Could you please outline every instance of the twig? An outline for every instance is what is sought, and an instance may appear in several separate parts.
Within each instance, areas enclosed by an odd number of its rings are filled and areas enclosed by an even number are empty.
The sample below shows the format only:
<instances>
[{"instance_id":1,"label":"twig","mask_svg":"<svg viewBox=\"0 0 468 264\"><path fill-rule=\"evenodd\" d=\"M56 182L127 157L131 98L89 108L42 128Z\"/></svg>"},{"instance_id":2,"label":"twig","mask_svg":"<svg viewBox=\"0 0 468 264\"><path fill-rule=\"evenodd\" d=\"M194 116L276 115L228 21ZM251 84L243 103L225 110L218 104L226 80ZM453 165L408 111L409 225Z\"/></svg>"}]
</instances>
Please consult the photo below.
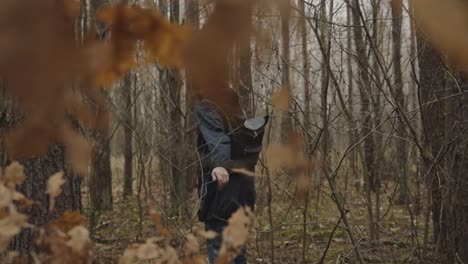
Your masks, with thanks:
<instances>
[{"instance_id":1,"label":"twig","mask_svg":"<svg viewBox=\"0 0 468 264\"><path fill-rule=\"evenodd\" d=\"M331 242L333 238L334 234L338 227L341 222L341 221L345 215L346 215L348 211L346 211L344 215L341 215L339 219L335 225L329 237L326 248L325 249L319 262L317 262L321 264L324 263L325 258L331 244Z\"/></svg>"}]
</instances>

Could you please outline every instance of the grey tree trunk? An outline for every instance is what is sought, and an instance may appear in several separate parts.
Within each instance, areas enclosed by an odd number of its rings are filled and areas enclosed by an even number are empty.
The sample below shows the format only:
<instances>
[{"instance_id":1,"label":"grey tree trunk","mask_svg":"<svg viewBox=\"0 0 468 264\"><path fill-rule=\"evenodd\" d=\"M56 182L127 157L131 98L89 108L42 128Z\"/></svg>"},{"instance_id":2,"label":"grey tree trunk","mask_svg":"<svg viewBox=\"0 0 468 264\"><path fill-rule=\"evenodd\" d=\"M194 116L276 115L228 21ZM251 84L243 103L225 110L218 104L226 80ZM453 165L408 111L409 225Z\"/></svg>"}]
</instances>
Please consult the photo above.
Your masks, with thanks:
<instances>
[{"instance_id":1,"label":"grey tree trunk","mask_svg":"<svg viewBox=\"0 0 468 264\"><path fill-rule=\"evenodd\" d=\"M353 15L353 19L355 43L356 48L359 72L359 81L358 83L361 100L361 111L362 125L361 134L367 138L364 141L364 174L366 185L366 195L369 220L370 238L375 240L376 236L374 221L372 197L372 192L375 191L375 147L374 136L372 132L373 124L372 120L371 105L372 92L371 91L371 83L369 73L370 70L369 61L366 50L366 46L360 20L361 12L358 0L352 0Z\"/></svg>"},{"instance_id":2,"label":"grey tree trunk","mask_svg":"<svg viewBox=\"0 0 468 264\"><path fill-rule=\"evenodd\" d=\"M249 118L254 115L253 94L253 87L251 67L251 60L252 54L250 38L251 32L250 26L251 24L251 14L248 14L248 22L249 27L243 31L242 36L238 44L239 46L239 93L241 105Z\"/></svg>"},{"instance_id":3,"label":"grey tree trunk","mask_svg":"<svg viewBox=\"0 0 468 264\"><path fill-rule=\"evenodd\" d=\"M123 197L130 197L133 193L133 131L132 104L132 92L134 81L134 73L129 73L125 76L122 88L122 97L124 109L124 125L124 178Z\"/></svg>"},{"instance_id":4,"label":"grey tree trunk","mask_svg":"<svg viewBox=\"0 0 468 264\"><path fill-rule=\"evenodd\" d=\"M290 0L281 1L280 11L281 19L281 43L282 47L281 58L281 83L284 88L289 89L291 95L290 72L290 17L291 13ZM282 115L281 124L281 140L285 142L287 135L287 131L290 131L291 127L291 119L289 110L291 106L288 106L288 112Z\"/></svg>"},{"instance_id":5,"label":"grey tree trunk","mask_svg":"<svg viewBox=\"0 0 468 264\"><path fill-rule=\"evenodd\" d=\"M110 142L107 128L97 128L91 132L91 136L95 141L92 151L91 173L89 180L90 201L92 210L100 211L105 210L111 210L113 201L112 196L112 175L110 159ZM92 27L83 29L91 34L94 33L95 27L98 31L97 37L99 37L103 26L101 25L95 25L95 21L93 19L96 11L105 1L85 1L85 3L89 3L90 7L84 10L86 20L92 21L88 24ZM95 109L97 120L109 120L107 118L110 114L107 108L106 95L104 91L97 94L95 100L99 100L101 108Z\"/></svg>"},{"instance_id":6,"label":"grey tree trunk","mask_svg":"<svg viewBox=\"0 0 468 264\"><path fill-rule=\"evenodd\" d=\"M354 76L353 71L352 56L348 54L346 64L347 62L347 70L348 92L348 107L350 112L354 112ZM353 149L350 155L351 174L354 175L354 185L357 191L361 190L360 189L359 178L359 174L357 168L357 151ZM347 9L347 21L346 19L347 27L347 48L348 52L352 52L352 36L353 32L352 27L352 8L348 4ZM348 125L351 131L355 130L355 124L354 120L350 120ZM349 142L351 143L355 141L355 133L349 133ZM348 188L348 175L345 180L346 180L345 187Z\"/></svg>"},{"instance_id":7,"label":"grey tree trunk","mask_svg":"<svg viewBox=\"0 0 468 264\"><path fill-rule=\"evenodd\" d=\"M440 99L445 96L445 91L446 81L444 73L446 69L440 57L425 37L423 32L419 32L417 42L419 57L420 80L419 95L424 138L424 142L427 147L426 153L422 153L429 174L428 185L430 192L432 201L431 205L433 229L434 249L434 254L443 260L448 260L447 229L447 223L446 208L442 206L444 198L443 191L446 185L445 177L439 177L442 173L442 161L439 157L439 153L443 150L444 133L445 133L443 125L445 122L444 116L445 108L445 101ZM448 263L455 263L449 261Z\"/></svg>"},{"instance_id":8,"label":"grey tree trunk","mask_svg":"<svg viewBox=\"0 0 468 264\"><path fill-rule=\"evenodd\" d=\"M382 74L379 65L379 60L383 61L381 53L381 44L383 37L381 27L381 0L372 0L373 14L372 40L376 51L373 54L373 74L374 84L372 88L373 99L374 125L375 129L378 133L374 138L374 155L375 153L374 162L373 190L375 193L374 226L375 234L374 239L378 241L380 236L380 226L379 222L380 218L380 209L381 205L380 198L381 174L382 170L382 164L385 164L385 154L383 150L383 146L382 127L378 125L381 123L383 111L382 102L382 88L383 84L382 79Z\"/></svg>"},{"instance_id":9,"label":"grey tree trunk","mask_svg":"<svg viewBox=\"0 0 468 264\"><path fill-rule=\"evenodd\" d=\"M182 170L182 163L186 158L182 149L182 142L183 138L182 127L181 91L183 84L182 77L179 70L174 68L164 69L166 77L166 84L163 84L167 89L166 93L169 97L170 102L168 106L169 110L170 123L169 128L169 133L172 139L169 149L170 153L170 167L172 183L172 190L173 208L180 217L187 207L186 203L188 180L184 170ZM178 24L180 19L180 5L179 0L170 0L170 16L169 18L172 23Z\"/></svg>"},{"instance_id":10,"label":"grey tree trunk","mask_svg":"<svg viewBox=\"0 0 468 264\"><path fill-rule=\"evenodd\" d=\"M45 157L20 160L25 169L26 181L20 186L19 191L25 195L29 199L40 203L25 211L30 218L30 222L36 226L41 226L58 217L66 211L81 211L82 207L81 200L81 177L75 176L65 164L64 159L64 147L56 145L50 147L48 152ZM64 171L66 182L63 186L63 192L56 200L55 210L49 211L48 201L50 197L45 193L48 177L59 171ZM11 243L11 249L26 253L33 249L33 242L37 234L30 229L24 229Z\"/></svg>"},{"instance_id":11,"label":"grey tree trunk","mask_svg":"<svg viewBox=\"0 0 468 264\"><path fill-rule=\"evenodd\" d=\"M24 167L25 171L26 181L17 190L22 193L29 199L39 203L22 212L29 216L29 222L39 227L56 218L66 211L82 211L81 196L81 177L74 175L70 169L65 163L65 150L63 146L59 145L51 145L45 157L36 157L26 158L18 160ZM19 114L15 108L15 104L4 96L3 90L0 86L0 139L3 138L3 133L10 128L14 127L18 120ZM47 181L50 176L62 170L66 181L62 187L64 192L56 199L56 204L53 211L49 211L49 198L46 192ZM30 229L25 229L13 239L10 245L10 249L19 251L22 253L27 253L32 250L34 246L33 242L37 235ZM12 160L4 150L3 142L0 141L0 166L3 167L9 164Z\"/></svg>"},{"instance_id":12,"label":"grey tree trunk","mask_svg":"<svg viewBox=\"0 0 468 264\"><path fill-rule=\"evenodd\" d=\"M306 16L305 5L305 0L298 0L299 14L300 15L299 20L301 44L301 49L303 73L304 98L305 102L304 111L304 122L305 128L309 130L311 129L310 110L310 89L309 85L310 81L309 72L309 62L307 38ZM308 235L308 211L310 195L308 190L304 198L303 221L302 253L302 262L305 263L307 262ZM313 151L307 149L308 154Z\"/></svg>"},{"instance_id":13,"label":"grey tree trunk","mask_svg":"<svg viewBox=\"0 0 468 264\"><path fill-rule=\"evenodd\" d=\"M402 17L402 2L396 1L392 6L392 33L393 55L394 94L396 95L397 107L401 108L404 113L405 111L405 101L403 91L403 81L401 65L401 39ZM398 170L397 178L399 185L399 194L398 201L405 203L408 199L408 190L407 167L407 148L406 140L403 140L406 136L404 123L398 122L397 132L398 138L397 145L396 151L398 163Z\"/></svg>"}]
</instances>

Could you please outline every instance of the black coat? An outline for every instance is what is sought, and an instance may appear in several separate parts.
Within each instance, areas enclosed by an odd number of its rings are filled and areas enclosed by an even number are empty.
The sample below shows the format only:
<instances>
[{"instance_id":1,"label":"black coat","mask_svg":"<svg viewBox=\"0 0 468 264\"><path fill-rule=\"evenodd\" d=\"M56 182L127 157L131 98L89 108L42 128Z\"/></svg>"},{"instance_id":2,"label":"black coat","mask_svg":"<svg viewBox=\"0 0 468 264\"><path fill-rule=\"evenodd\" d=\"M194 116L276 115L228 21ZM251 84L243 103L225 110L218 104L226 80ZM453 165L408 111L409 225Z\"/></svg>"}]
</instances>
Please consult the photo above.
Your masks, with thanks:
<instances>
[{"instance_id":1,"label":"black coat","mask_svg":"<svg viewBox=\"0 0 468 264\"><path fill-rule=\"evenodd\" d=\"M200 175L198 184L201 201L200 207L198 214L200 221L226 221L240 206L248 206L253 209L255 202L255 188L253 178L248 176L236 173L232 173L234 156L231 150L231 139L230 135L233 131L232 127L225 117L211 101L201 101L194 105L194 114L198 127L197 150L202 166L202 175ZM217 182L212 181L211 172L214 167L225 167L230 173L229 182L222 189L218 189Z\"/></svg>"}]
</instances>

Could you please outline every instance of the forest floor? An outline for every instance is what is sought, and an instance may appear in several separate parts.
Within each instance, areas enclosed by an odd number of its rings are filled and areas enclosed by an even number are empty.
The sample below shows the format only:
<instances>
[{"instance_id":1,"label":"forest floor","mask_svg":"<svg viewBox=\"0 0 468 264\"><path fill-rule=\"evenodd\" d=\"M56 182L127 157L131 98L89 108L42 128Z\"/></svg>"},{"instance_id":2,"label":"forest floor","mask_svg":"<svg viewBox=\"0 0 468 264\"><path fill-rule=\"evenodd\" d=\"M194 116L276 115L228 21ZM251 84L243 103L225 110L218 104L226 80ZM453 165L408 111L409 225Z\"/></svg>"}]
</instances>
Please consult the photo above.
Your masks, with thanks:
<instances>
[{"instance_id":1,"label":"forest floor","mask_svg":"<svg viewBox=\"0 0 468 264\"><path fill-rule=\"evenodd\" d=\"M264 190L263 181L257 182L257 203L255 223L251 231L248 247L249 263L272 263L272 254L276 263L302 263L304 251L306 263L321 263L359 263L356 258L346 228L340 219L337 207L331 199L327 187L323 186L319 204L314 197L310 199L307 213L306 232L304 232L304 203L293 198L288 190L294 187L284 185L286 181L276 180L271 211L273 228L270 227L269 206L266 202L266 193L258 191ZM153 217L148 212L148 207L160 213L163 225L171 234L170 245L183 253L185 236L191 233L194 227L204 228L202 224L198 223L193 210L189 213L178 213L187 217L178 217L176 213L171 213L171 207L165 205L171 199L161 186L156 183L151 191L141 192L139 200L137 195L123 200L120 187L116 187L114 193L114 207L112 211L105 212L96 217L91 233L95 244L95 255L98 263L116 263L126 248L135 243L142 243L148 238L158 235ZM424 223L424 215L422 211L414 215L413 222L416 228L411 228L411 218L407 212L413 205L395 205L389 202L394 194L392 186L391 191L382 193L380 230L378 241L369 241L368 209L363 195L364 191L359 191L355 188L349 188L346 198L347 217L360 251L365 263L421 263ZM187 201L188 206L196 204L195 191ZM200 241L200 255L204 254L204 242ZM302 245L305 239L307 245ZM426 260L422 263L431 263Z\"/></svg>"}]
</instances>

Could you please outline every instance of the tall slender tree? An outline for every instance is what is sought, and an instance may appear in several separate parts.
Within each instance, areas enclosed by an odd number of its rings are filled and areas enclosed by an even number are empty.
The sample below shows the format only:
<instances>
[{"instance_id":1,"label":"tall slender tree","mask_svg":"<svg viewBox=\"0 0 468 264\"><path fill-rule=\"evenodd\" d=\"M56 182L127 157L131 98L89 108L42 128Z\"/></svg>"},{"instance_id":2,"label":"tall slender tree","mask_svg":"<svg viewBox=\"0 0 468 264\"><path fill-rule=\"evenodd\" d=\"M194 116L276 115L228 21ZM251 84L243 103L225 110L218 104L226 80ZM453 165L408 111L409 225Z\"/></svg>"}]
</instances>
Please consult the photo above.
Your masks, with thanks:
<instances>
[{"instance_id":1,"label":"tall slender tree","mask_svg":"<svg viewBox=\"0 0 468 264\"><path fill-rule=\"evenodd\" d=\"M372 132L373 124L372 120L371 103L372 94L371 89L371 79L369 75L370 69L369 59L367 55L366 46L363 30L361 26L361 17L362 15L359 0L354 0L351 2L352 6L352 14L353 20L354 36L359 74L359 79L358 84L361 101L361 109L360 109L362 121L362 135L366 137L364 140L364 176L366 184L366 194L369 222L370 236L372 240L376 238L372 198L372 193L375 189L375 147L374 136Z\"/></svg>"},{"instance_id":2,"label":"tall slender tree","mask_svg":"<svg viewBox=\"0 0 468 264\"><path fill-rule=\"evenodd\" d=\"M130 197L133 193L133 131L134 124L132 116L132 92L134 84L134 73L127 73L124 79L123 83L121 87L122 91L122 98L124 109L123 115L124 123L123 121L124 131L124 182L123 193L124 197Z\"/></svg>"},{"instance_id":3,"label":"tall slender tree","mask_svg":"<svg viewBox=\"0 0 468 264\"><path fill-rule=\"evenodd\" d=\"M401 40L402 18L402 0L394 1L392 5L392 29L393 65L394 85L393 89L396 96L397 106L401 108L405 112L405 103L403 91L403 79L401 65ZM406 202L408 198L407 160L407 149L405 137L405 124L398 122L397 132L399 139L397 143L397 149L398 169L399 194L398 201Z\"/></svg>"},{"instance_id":4,"label":"tall slender tree","mask_svg":"<svg viewBox=\"0 0 468 264\"><path fill-rule=\"evenodd\" d=\"M244 30L241 38L238 44L239 56L238 54L239 66L239 87L238 87L241 104L246 113L247 117L252 117L254 113L253 98L253 84L252 77L251 60L252 54L250 37L251 35L251 30L250 26ZM247 25L251 25L252 14L248 14L248 19L250 20ZM251 10L248 11L251 12Z\"/></svg>"},{"instance_id":5,"label":"tall slender tree","mask_svg":"<svg viewBox=\"0 0 468 264\"><path fill-rule=\"evenodd\" d=\"M24 166L26 181L17 189L28 199L35 202L32 206L21 210L28 215L30 223L38 227L42 227L51 220L55 219L67 211L82 211L81 194L81 177L72 171L66 160L67 147L62 144L56 143L50 144L43 155L36 154L32 155L11 156L11 153L6 152L6 141L2 141L0 146L1 160L1 166L7 165L15 159ZM73 40L75 36L75 26L80 23L70 24L63 22L63 10L59 3L55 1L53 5L42 5L38 3L33 7L37 14L31 13L27 20L23 21L32 31L41 29L41 25L35 24L39 21L43 21L43 11L48 13L50 17L46 24L50 30L59 36L56 40L64 41ZM24 109L20 109L15 99L5 96L4 88L17 84L16 76L8 75L2 81L0 88L0 138L4 136L7 131L19 125L25 115ZM34 240L37 236L37 229L25 228L10 242L10 249L28 254L34 247ZM49 176L61 171L63 172L65 181L61 195L57 197L55 206L53 210L49 210L49 197L46 193ZM34 51L30 46L19 49L15 55L19 57L26 55L30 56ZM54 90L60 92L65 84L60 82L53 82ZM57 24L64 25L65 32L54 32ZM26 83L36 89L36 83ZM29 138L25 138L25 142L35 142ZM53 124L40 124L40 126L50 126ZM34 69L41 72L42 69ZM25 78L22 74L19 78ZM75 121L70 118L69 122Z\"/></svg>"},{"instance_id":6,"label":"tall slender tree","mask_svg":"<svg viewBox=\"0 0 468 264\"><path fill-rule=\"evenodd\" d=\"M290 0L281 0L280 3L281 29L281 83L284 89L288 89L290 94L292 94L292 89L290 81L290 63L291 65L290 56L290 28L291 6ZM290 105L288 105L288 109L282 109L282 111L286 110L287 112L282 115L281 124L281 140L286 140L287 133L286 132L290 130L291 126L290 109Z\"/></svg>"},{"instance_id":7,"label":"tall slender tree","mask_svg":"<svg viewBox=\"0 0 468 264\"><path fill-rule=\"evenodd\" d=\"M110 143L108 131L106 127L102 127L91 131L91 136L95 142L93 146L92 153L91 172L89 180L89 193L92 210L100 211L105 210L111 210L113 201L112 194L112 174L110 156ZM98 0L94 1L85 1L87 7L83 10L85 13L85 18L88 23L84 24L89 26L84 29L87 35L95 34L97 38L103 38L104 26L96 22L94 19L96 11L104 4L104 0ZM99 106L94 110L98 120L108 120L107 116L110 115L106 100L106 92L102 90L95 99L100 101Z\"/></svg>"}]
</instances>

